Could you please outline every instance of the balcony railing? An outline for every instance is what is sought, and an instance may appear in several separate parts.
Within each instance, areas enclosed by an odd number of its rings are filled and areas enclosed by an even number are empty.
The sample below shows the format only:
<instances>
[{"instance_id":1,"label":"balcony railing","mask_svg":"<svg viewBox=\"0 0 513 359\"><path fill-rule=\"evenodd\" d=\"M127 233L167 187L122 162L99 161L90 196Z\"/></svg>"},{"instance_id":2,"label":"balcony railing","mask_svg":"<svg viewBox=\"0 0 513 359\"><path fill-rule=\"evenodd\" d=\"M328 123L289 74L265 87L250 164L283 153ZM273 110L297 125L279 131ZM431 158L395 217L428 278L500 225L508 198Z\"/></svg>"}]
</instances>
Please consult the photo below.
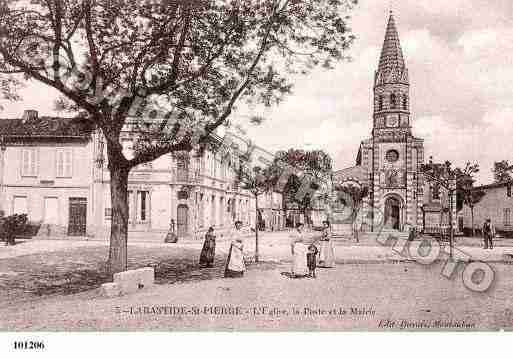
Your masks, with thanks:
<instances>
[{"instance_id":1,"label":"balcony railing","mask_svg":"<svg viewBox=\"0 0 513 359\"><path fill-rule=\"evenodd\" d=\"M176 183L191 184L196 184L200 182L201 182L203 176L200 170L193 169L173 168L172 171L172 182Z\"/></svg>"}]
</instances>

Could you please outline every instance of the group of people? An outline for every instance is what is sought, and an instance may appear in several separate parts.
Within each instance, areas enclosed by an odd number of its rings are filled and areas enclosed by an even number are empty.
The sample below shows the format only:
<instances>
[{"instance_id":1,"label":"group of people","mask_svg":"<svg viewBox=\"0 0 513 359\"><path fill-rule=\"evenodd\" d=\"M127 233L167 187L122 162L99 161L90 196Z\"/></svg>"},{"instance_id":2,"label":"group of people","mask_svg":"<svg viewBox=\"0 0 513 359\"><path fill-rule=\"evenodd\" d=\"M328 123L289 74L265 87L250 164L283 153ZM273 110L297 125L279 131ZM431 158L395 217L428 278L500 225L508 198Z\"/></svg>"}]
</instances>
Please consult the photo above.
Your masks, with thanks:
<instances>
[{"instance_id":1,"label":"group of people","mask_svg":"<svg viewBox=\"0 0 513 359\"><path fill-rule=\"evenodd\" d=\"M224 277L242 277L245 270L245 266L243 252L243 244L241 228L242 228L242 221L235 221L235 230L228 254L226 263ZM199 261L200 267L206 268L210 268L214 267L214 263L216 243L216 237L214 233L214 228L210 227L205 235L205 239Z\"/></svg>"},{"instance_id":2,"label":"group of people","mask_svg":"<svg viewBox=\"0 0 513 359\"><path fill-rule=\"evenodd\" d=\"M291 276L295 278L306 277L316 278L316 267L330 268L334 267L335 263L334 249L331 240L330 222L324 220L322 234L319 239L312 240L308 238L302 223L297 223L295 232L292 235L291 249L293 260ZM242 277L245 271L244 250L242 236L242 221L236 221L233 236L225 266L224 277ZM216 244L216 237L214 233L214 228L210 226L205 235L205 239L200 256L199 263L200 267L205 268L210 268L214 267L214 263Z\"/></svg>"},{"instance_id":3,"label":"group of people","mask_svg":"<svg viewBox=\"0 0 513 359\"><path fill-rule=\"evenodd\" d=\"M329 268L335 267L335 258L333 245L331 241L330 221L324 221L322 234L319 240L310 241L307 237L304 231L304 226L301 222L296 224L296 232L292 235L291 248L293 259L291 278L300 278L305 277L316 278L316 267Z\"/></svg>"}]
</instances>

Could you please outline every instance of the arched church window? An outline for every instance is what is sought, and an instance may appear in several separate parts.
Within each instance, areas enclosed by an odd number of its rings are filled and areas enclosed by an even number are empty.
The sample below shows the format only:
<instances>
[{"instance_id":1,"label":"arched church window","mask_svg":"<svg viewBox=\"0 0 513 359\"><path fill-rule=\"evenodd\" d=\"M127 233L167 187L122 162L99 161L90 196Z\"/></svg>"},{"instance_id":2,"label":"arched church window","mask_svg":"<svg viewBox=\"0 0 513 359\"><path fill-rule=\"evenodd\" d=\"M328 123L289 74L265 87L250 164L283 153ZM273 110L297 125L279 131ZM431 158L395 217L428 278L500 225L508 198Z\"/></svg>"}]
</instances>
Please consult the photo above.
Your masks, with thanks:
<instances>
[{"instance_id":1,"label":"arched church window","mask_svg":"<svg viewBox=\"0 0 513 359\"><path fill-rule=\"evenodd\" d=\"M380 95L378 98L378 110L381 111L383 110L383 96Z\"/></svg>"},{"instance_id":2,"label":"arched church window","mask_svg":"<svg viewBox=\"0 0 513 359\"><path fill-rule=\"evenodd\" d=\"M404 110L407 110L408 108L408 101L407 96L404 96L403 98L402 105Z\"/></svg>"},{"instance_id":3,"label":"arched church window","mask_svg":"<svg viewBox=\"0 0 513 359\"><path fill-rule=\"evenodd\" d=\"M391 94L390 97L390 107L391 109L395 109L397 106L397 98L396 94Z\"/></svg>"}]
</instances>

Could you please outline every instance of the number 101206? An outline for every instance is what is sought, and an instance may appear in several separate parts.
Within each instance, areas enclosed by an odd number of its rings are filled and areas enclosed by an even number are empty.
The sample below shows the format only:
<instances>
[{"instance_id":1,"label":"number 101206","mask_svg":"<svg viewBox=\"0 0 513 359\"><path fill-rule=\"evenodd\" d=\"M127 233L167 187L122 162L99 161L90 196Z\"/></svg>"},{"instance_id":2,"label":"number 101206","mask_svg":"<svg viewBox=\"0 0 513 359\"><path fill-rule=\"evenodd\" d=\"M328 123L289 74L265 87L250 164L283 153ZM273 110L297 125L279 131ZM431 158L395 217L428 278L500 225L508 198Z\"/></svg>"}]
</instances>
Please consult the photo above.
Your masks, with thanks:
<instances>
[{"instance_id":1,"label":"number 101206","mask_svg":"<svg viewBox=\"0 0 513 359\"><path fill-rule=\"evenodd\" d=\"M45 345L44 342L40 341L15 341L13 346L15 350L41 350L45 349Z\"/></svg>"}]
</instances>

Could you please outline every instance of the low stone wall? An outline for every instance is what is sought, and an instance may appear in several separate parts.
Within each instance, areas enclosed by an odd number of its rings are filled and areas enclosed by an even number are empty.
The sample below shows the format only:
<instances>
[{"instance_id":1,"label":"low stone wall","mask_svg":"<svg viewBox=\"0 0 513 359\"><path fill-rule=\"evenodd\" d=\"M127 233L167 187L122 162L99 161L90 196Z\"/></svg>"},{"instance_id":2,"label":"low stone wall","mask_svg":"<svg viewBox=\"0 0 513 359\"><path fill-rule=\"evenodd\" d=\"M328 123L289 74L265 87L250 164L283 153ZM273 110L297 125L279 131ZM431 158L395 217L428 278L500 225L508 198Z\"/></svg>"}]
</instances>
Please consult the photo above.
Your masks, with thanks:
<instances>
[{"instance_id":1,"label":"low stone wall","mask_svg":"<svg viewBox=\"0 0 513 359\"><path fill-rule=\"evenodd\" d=\"M111 297L129 294L137 292L141 290L149 288L153 286L155 277L154 268L147 267L121 272L114 274L112 283L104 283L102 286L102 295L106 297Z\"/></svg>"}]
</instances>

